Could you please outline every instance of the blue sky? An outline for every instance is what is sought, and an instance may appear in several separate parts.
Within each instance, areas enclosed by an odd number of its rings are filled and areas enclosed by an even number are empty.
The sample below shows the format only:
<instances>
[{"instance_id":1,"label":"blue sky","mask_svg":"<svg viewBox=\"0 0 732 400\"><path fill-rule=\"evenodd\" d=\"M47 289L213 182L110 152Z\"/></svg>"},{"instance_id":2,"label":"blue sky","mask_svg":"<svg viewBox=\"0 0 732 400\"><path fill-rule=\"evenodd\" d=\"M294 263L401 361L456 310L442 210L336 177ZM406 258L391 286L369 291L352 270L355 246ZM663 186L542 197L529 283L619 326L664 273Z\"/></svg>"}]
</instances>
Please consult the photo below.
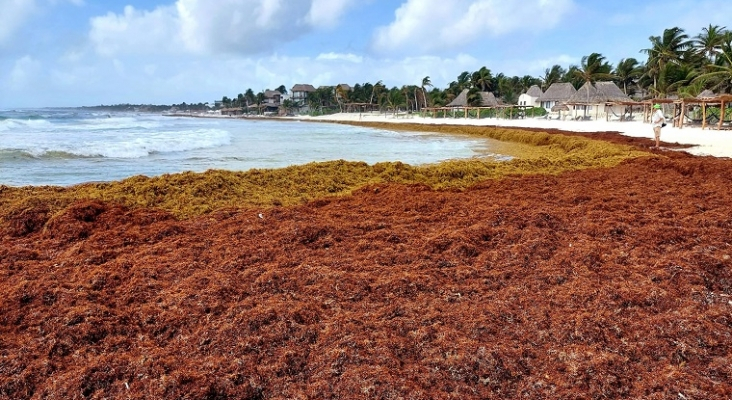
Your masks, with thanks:
<instances>
[{"instance_id":1,"label":"blue sky","mask_svg":"<svg viewBox=\"0 0 732 400\"><path fill-rule=\"evenodd\" d=\"M166 0L0 0L0 108L140 103L158 104L212 102L224 96L234 97L250 88L256 92L299 83L326 85L384 82L388 87L419 83L427 75L437 87L444 88L463 71L474 71L485 65L495 74L542 76L545 69L557 63L565 68L579 64L582 57L598 51L613 65L630 56L645 61L639 50L649 47L649 36L660 36L664 29L678 26L694 37L710 24L726 26L732 13L732 2L699 0L602 1L588 0Z\"/></svg>"}]
</instances>

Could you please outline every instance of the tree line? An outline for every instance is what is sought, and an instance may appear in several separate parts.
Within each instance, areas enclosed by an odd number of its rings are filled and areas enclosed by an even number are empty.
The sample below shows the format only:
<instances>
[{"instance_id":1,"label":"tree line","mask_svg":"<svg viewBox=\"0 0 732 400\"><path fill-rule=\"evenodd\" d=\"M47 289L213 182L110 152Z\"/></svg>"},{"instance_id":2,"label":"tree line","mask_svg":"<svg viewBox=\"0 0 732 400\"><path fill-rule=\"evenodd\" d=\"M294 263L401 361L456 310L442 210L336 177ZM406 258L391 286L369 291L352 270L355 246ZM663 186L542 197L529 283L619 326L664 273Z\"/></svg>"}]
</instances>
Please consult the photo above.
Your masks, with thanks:
<instances>
[{"instance_id":1,"label":"tree line","mask_svg":"<svg viewBox=\"0 0 732 400\"><path fill-rule=\"evenodd\" d=\"M649 47L639 51L647 56L644 61L633 58L623 58L613 65L601 53L593 53L583 57L579 65L571 65L567 68L557 65L547 68L542 76L507 76L502 73L494 74L486 65L474 72L464 71L444 89L434 87L429 76L424 77L421 82L388 88L382 82L354 84L350 89L341 85L320 87L309 93L304 105L288 99L283 101L281 107L288 112L295 111L306 106L313 114L344 111L352 104L370 105L381 110L395 110L418 111L425 107L440 107L448 104L464 90L468 90L468 105L481 106L481 91L490 91L505 104L516 104L519 95L527 91L532 85L537 85L544 91L553 84L559 82L570 82L577 90L586 82L613 81L628 95L638 100L653 98L663 98L674 95L680 97L696 97L707 88L718 94L730 93L732 86L732 32L725 27L710 24L693 37L678 27L663 30L662 35L649 37ZM265 102L264 91L255 94L251 88L233 98L222 97L222 107L242 107L259 106ZM286 86L282 85L275 90L287 95Z\"/></svg>"}]
</instances>

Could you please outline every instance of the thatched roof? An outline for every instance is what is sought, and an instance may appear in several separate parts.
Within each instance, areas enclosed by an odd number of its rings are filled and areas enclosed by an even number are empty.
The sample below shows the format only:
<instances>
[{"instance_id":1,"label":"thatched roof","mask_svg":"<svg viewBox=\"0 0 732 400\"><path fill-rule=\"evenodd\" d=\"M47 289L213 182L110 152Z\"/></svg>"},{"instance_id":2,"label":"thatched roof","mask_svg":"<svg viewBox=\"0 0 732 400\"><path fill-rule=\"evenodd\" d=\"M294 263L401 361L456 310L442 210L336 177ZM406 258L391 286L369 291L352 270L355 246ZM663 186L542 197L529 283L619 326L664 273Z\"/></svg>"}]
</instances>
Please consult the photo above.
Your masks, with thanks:
<instances>
[{"instance_id":1,"label":"thatched roof","mask_svg":"<svg viewBox=\"0 0 732 400\"><path fill-rule=\"evenodd\" d=\"M464 89L458 96L445 106L450 107L463 107L467 106L467 97L468 89Z\"/></svg>"},{"instance_id":2,"label":"thatched roof","mask_svg":"<svg viewBox=\"0 0 732 400\"><path fill-rule=\"evenodd\" d=\"M703 91L697 96L698 99L702 99L715 98L716 96L711 90L707 89Z\"/></svg>"},{"instance_id":3,"label":"thatched roof","mask_svg":"<svg viewBox=\"0 0 732 400\"><path fill-rule=\"evenodd\" d=\"M568 102L573 103L596 103L600 101L597 89L589 82L585 82L585 84L579 89L569 98Z\"/></svg>"},{"instance_id":4,"label":"thatched roof","mask_svg":"<svg viewBox=\"0 0 732 400\"><path fill-rule=\"evenodd\" d=\"M606 81L601 82L596 82L595 87L597 90L598 97L604 102L624 102L631 101L630 97L623 92L614 82Z\"/></svg>"},{"instance_id":5,"label":"thatched roof","mask_svg":"<svg viewBox=\"0 0 732 400\"><path fill-rule=\"evenodd\" d=\"M538 85L534 85L530 87L526 93L528 96L532 97L537 98L543 95L543 91L541 89Z\"/></svg>"},{"instance_id":6,"label":"thatched roof","mask_svg":"<svg viewBox=\"0 0 732 400\"><path fill-rule=\"evenodd\" d=\"M469 91L468 89L464 89L455 99L446 105L446 107L468 107L468 100L467 96ZM491 92L479 92L481 99L481 106L486 106L486 107L499 105L493 93Z\"/></svg>"},{"instance_id":7,"label":"thatched roof","mask_svg":"<svg viewBox=\"0 0 732 400\"><path fill-rule=\"evenodd\" d=\"M563 111L569 111L569 107L567 105L563 104L556 104L550 108L552 112Z\"/></svg>"},{"instance_id":8,"label":"thatched roof","mask_svg":"<svg viewBox=\"0 0 732 400\"><path fill-rule=\"evenodd\" d=\"M292 87L291 92L315 92L316 90L312 85L308 84L296 84Z\"/></svg>"},{"instance_id":9,"label":"thatched roof","mask_svg":"<svg viewBox=\"0 0 732 400\"><path fill-rule=\"evenodd\" d=\"M596 82L593 86L590 82L586 82L569 100L570 103L577 103L596 104L610 102L626 102L631 100L628 96L624 94L620 88L613 82L605 81L607 82Z\"/></svg>"},{"instance_id":10,"label":"thatched roof","mask_svg":"<svg viewBox=\"0 0 732 400\"><path fill-rule=\"evenodd\" d=\"M481 100L482 100L481 105L482 106L494 106L498 105L498 101L497 100L492 92L480 92Z\"/></svg>"},{"instance_id":11,"label":"thatched roof","mask_svg":"<svg viewBox=\"0 0 732 400\"><path fill-rule=\"evenodd\" d=\"M577 92L571 83L561 82L553 83L536 101L568 101L572 95Z\"/></svg>"}]
</instances>

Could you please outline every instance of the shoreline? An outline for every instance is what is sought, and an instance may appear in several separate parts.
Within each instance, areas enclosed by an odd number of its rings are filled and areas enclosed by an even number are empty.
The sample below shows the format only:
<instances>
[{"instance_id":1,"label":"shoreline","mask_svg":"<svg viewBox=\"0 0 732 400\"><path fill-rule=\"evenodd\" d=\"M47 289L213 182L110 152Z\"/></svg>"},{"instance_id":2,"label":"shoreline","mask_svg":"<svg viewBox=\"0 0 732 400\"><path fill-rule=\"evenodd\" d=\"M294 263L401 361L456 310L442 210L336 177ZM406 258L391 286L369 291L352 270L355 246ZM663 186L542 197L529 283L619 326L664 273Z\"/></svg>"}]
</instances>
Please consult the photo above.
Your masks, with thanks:
<instances>
[{"instance_id":1,"label":"shoreline","mask_svg":"<svg viewBox=\"0 0 732 400\"><path fill-rule=\"evenodd\" d=\"M179 113L168 116L226 119L293 121L331 123L344 123L373 122L393 124L459 125L516 128L547 129L583 133L615 132L625 136L640 138L653 139L653 133L650 124L638 121L593 121L551 120L540 118L514 119L488 118L479 119L467 118L437 118L423 117L416 114L400 114L396 116L382 113L340 113L314 117L305 115L288 117L263 116L226 116L207 114ZM711 156L721 158L732 158L732 133L724 130L709 129L693 126L686 126L682 128L667 126L662 131L660 141L680 145L690 145L684 151L697 156Z\"/></svg>"}]
</instances>

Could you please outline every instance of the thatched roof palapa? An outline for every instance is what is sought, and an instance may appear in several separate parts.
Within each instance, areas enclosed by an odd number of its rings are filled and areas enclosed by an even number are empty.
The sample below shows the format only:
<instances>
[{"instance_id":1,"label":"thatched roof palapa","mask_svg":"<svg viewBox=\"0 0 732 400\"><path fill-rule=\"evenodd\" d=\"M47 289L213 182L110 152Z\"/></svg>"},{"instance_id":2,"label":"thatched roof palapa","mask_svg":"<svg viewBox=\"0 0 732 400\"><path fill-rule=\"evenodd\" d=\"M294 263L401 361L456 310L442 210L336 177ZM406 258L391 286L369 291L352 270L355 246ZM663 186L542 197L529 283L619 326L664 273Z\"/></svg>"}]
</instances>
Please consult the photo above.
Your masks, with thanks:
<instances>
[{"instance_id":1,"label":"thatched roof palapa","mask_svg":"<svg viewBox=\"0 0 732 400\"><path fill-rule=\"evenodd\" d=\"M296 84L292 87L291 92L312 92L316 91L315 87L309 84Z\"/></svg>"},{"instance_id":2,"label":"thatched roof palapa","mask_svg":"<svg viewBox=\"0 0 732 400\"><path fill-rule=\"evenodd\" d=\"M531 97L538 98L543 95L543 91L541 89L538 85L534 85L530 87L526 93L527 95Z\"/></svg>"},{"instance_id":3,"label":"thatched roof palapa","mask_svg":"<svg viewBox=\"0 0 732 400\"><path fill-rule=\"evenodd\" d=\"M610 102L628 102L632 100L613 82L606 81L604 82L597 82L593 85L589 82L587 82L573 95L569 101L569 103L581 104L598 104Z\"/></svg>"},{"instance_id":4,"label":"thatched roof palapa","mask_svg":"<svg viewBox=\"0 0 732 400\"><path fill-rule=\"evenodd\" d=\"M465 88L455 99L446 105L446 107L468 107L468 96L469 90ZM479 92L481 99L481 106L488 107L492 107L499 105L497 100L492 92Z\"/></svg>"},{"instance_id":5,"label":"thatched roof palapa","mask_svg":"<svg viewBox=\"0 0 732 400\"><path fill-rule=\"evenodd\" d=\"M631 101L630 97L626 94L613 82L607 81L601 82L595 82L595 87L597 90L598 97L600 97L602 101L607 102L626 102Z\"/></svg>"},{"instance_id":6,"label":"thatched roof palapa","mask_svg":"<svg viewBox=\"0 0 732 400\"><path fill-rule=\"evenodd\" d=\"M498 102L495 96L492 92L480 92L481 100L482 100L481 105L486 107L491 106L497 106Z\"/></svg>"},{"instance_id":7,"label":"thatched roof palapa","mask_svg":"<svg viewBox=\"0 0 732 400\"><path fill-rule=\"evenodd\" d=\"M468 89L464 89L458 96L445 106L448 107L463 107L467 106L467 97Z\"/></svg>"},{"instance_id":8,"label":"thatched roof palapa","mask_svg":"<svg viewBox=\"0 0 732 400\"><path fill-rule=\"evenodd\" d=\"M600 102L597 89L588 81L578 90L569 98L568 102L571 103L587 103L587 104Z\"/></svg>"},{"instance_id":9,"label":"thatched roof palapa","mask_svg":"<svg viewBox=\"0 0 732 400\"><path fill-rule=\"evenodd\" d=\"M558 82L553 84L536 100L540 102L551 101L568 101L577 91L572 85L571 83L563 82Z\"/></svg>"}]
</instances>

